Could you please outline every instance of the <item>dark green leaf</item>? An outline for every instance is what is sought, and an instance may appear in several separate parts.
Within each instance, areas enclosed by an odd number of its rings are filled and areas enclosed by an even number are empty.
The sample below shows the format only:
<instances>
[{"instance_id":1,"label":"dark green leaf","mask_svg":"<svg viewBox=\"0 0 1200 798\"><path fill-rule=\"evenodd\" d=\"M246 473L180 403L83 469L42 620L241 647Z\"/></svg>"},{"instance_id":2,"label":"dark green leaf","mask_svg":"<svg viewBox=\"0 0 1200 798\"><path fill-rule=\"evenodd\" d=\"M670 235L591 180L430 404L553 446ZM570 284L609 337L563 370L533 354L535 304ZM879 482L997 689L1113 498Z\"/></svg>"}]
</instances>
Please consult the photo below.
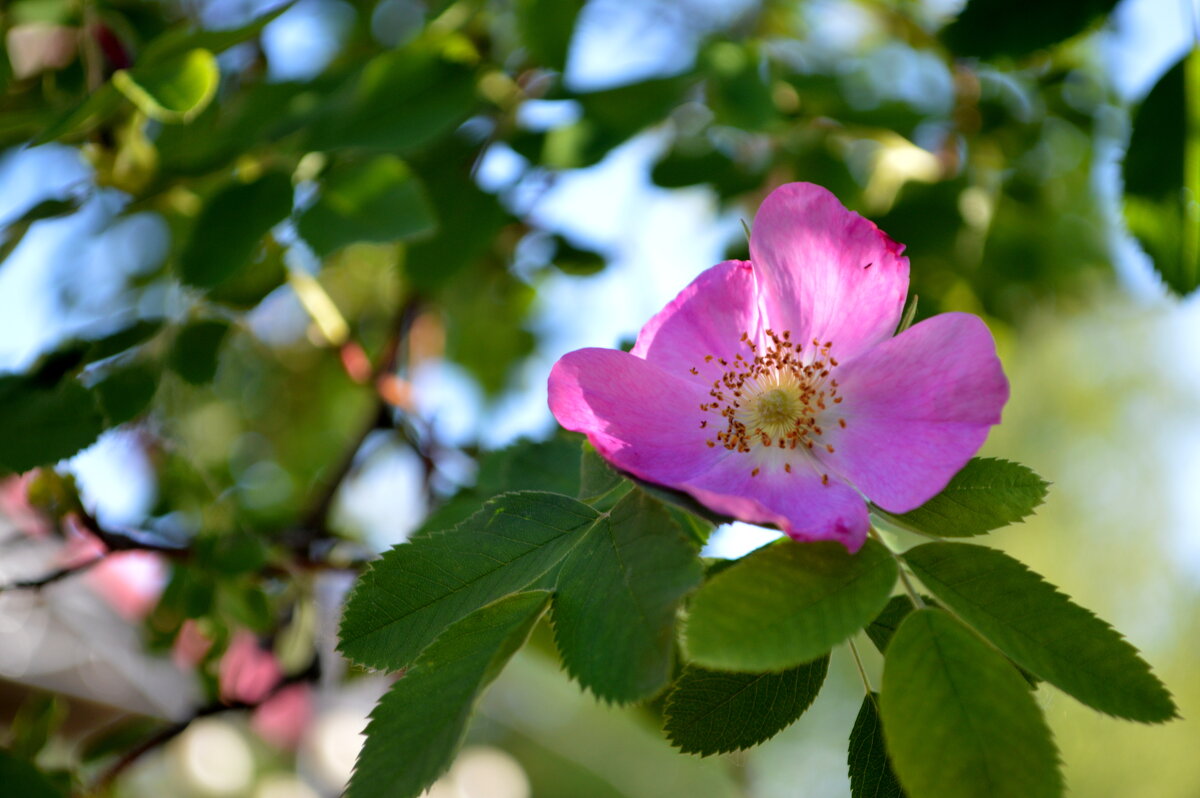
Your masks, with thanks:
<instances>
[{"instance_id":1,"label":"dark green leaf","mask_svg":"<svg viewBox=\"0 0 1200 798\"><path fill-rule=\"evenodd\" d=\"M906 793L913 798L1054 798L1063 792L1056 748L1033 695L1015 668L979 638L942 610L929 608L915 611L903 622L887 648L880 707L888 753Z\"/></svg>"},{"instance_id":2,"label":"dark green leaf","mask_svg":"<svg viewBox=\"0 0 1200 798\"><path fill-rule=\"evenodd\" d=\"M906 595L897 595L892 597L884 608L874 620L866 626L864 631L876 647L880 653L886 653L887 646L899 625L915 608L910 598Z\"/></svg>"},{"instance_id":3,"label":"dark green leaf","mask_svg":"<svg viewBox=\"0 0 1200 798\"><path fill-rule=\"evenodd\" d=\"M203 111L215 96L220 79L219 68L215 56L207 49L197 48L150 65L139 65L129 70L119 70L112 76L112 84L150 118L167 123L187 123Z\"/></svg>"},{"instance_id":4,"label":"dark green leaf","mask_svg":"<svg viewBox=\"0 0 1200 798\"><path fill-rule=\"evenodd\" d=\"M89 764L104 758L124 753L163 728L165 722L157 719L136 716L118 720L92 734L83 741L79 754L81 762Z\"/></svg>"},{"instance_id":5,"label":"dark green leaf","mask_svg":"<svg viewBox=\"0 0 1200 798\"><path fill-rule=\"evenodd\" d=\"M583 5L583 0L518 0L515 8L517 25L523 42L533 59L539 64L561 72L565 67L577 16Z\"/></svg>"},{"instance_id":6,"label":"dark green leaf","mask_svg":"<svg viewBox=\"0 0 1200 798\"><path fill-rule=\"evenodd\" d=\"M34 223L47 219L58 218L74 213L78 208L78 202L73 200L48 199L36 204L17 218L5 223L0 231L3 235L0 245L0 265L4 262L18 246Z\"/></svg>"},{"instance_id":7,"label":"dark green leaf","mask_svg":"<svg viewBox=\"0 0 1200 798\"><path fill-rule=\"evenodd\" d=\"M797 720L816 698L824 682L829 662L827 655L813 661L779 673L740 673L713 671L696 666L688 666L674 685L667 699L665 731L672 744L685 753L695 753L704 756L749 748L768 740Z\"/></svg>"},{"instance_id":8,"label":"dark green leaf","mask_svg":"<svg viewBox=\"0 0 1200 798\"><path fill-rule=\"evenodd\" d=\"M556 253L553 260L554 266L564 273L573 275L584 276L595 274L603 270L608 262L600 253L575 247L564 238L557 235L553 237L556 243Z\"/></svg>"},{"instance_id":9,"label":"dark green leaf","mask_svg":"<svg viewBox=\"0 0 1200 798\"><path fill-rule=\"evenodd\" d=\"M850 735L847 761L851 788L851 798L904 798L904 793L897 780L886 752L882 726L878 712L878 694L872 693L864 698Z\"/></svg>"},{"instance_id":10,"label":"dark green leaf","mask_svg":"<svg viewBox=\"0 0 1200 798\"><path fill-rule=\"evenodd\" d=\"M692 599L687 627L688 651L694 661L709 668L738 671L782 670L820 657L867 624L885 606L897 577L897 566L891 555L878 543L870 539L856 555L850 555L842 545L832 542L802 543L785 540L758 550L713 576Z\"/></svg>"},{"instance_id":11,"label":"dark green leaf","mask_svg":"<svg viewBox=\"0 0 1200 798\"><path fill-rule=\"evenodd\" d=\"M567 497L547 493L527 492L504 495L487 503L484 508L453 530L420 538L393 548L366 570L347 602L340 631L340 650L349 658L370 667L395 670L407 665L448 626L490 602L535 583L558 564L599 516L590 507Z\"/></svg>"},{"instance_id":12,"label":"dark green leaf","mask_svg":"<svg viewBox=\"0 0 1200 798\"><path fill-rule=\"evenodd\" d=\"M195 224L180 260L181 276L184 282L202 288L213 287L248 266L262 238L291 212L293 193L290 178L285 174L271 172L249 183L234 183L227 186L209 199Z\"/></svg>"},{"instance_id":13,"label":"dark green leaf","mask_svg":"<svg viewBox=\"0 0 1200 798\"><path fill-rule=\"evenodd\" d=\"M1041 2L1037 0L970 0L958 18L943 30L941 36L954 55L987 58L1003 55L1022 56L1066 40L1082 32L1112 10L1117 0L1073 0L1069 2Z\"/></svg>"},{"instance_id":14,"label":"dark green leaf","mask_svg":"<svg viewBox=\"0 0 1200 798\"><path fill-rule=\"evenodd\" d=\"M697 554L663 507L640 492L632 492L590 528L566 558L559 573L553 613L556 638L567 671L598 696L614 702L631 702L652 696L670 681L674 665L675 620L679 603L701 580L702 570Z\"/></svg>"},{"instance_id":15,"label":"dark green leaf","mask_svg":"<svg viewBox=\"0 0 1200 798\"><path fill-rule=\"evenodd\" d=\"M874 508L879 513L903 526L931 535L943 537L968 537L982 534L1025 518L1043 501L1047 491L1047 483L1025 466L1001 459L987 458L974 458L952 479L943 491L915 510L901 514L894 514Z\"/></svg>"},{"instance_id":16,"label":"dark green leaf","mask_svg":"<svg viewBox=\"0 0 1200 798\"><path fill-rule=\"evenodd\" d=\"M74 454L94 442L105 427L93 394L73 379L49 386L39 385L26 378L14 376L0 376L0 470L23 472L37 466L51 464Z\"/></svg>"},{"instance_id":17,"label":"dark green leaf","mask_svg":"<svg viewBox=\"0 0 1200 798\"><path fill-rule=\"evenodd\" d=\"M948 543L931 543L912 549L903 556L913 571L935 596L1022 667L1091 707L1114 716L1146 722L1166 721L1176 716L1176 708L1167 690L1133 648L1109 625L1072 601L1020 562L999 551L980 546Z\"/></svg>"},{"instance_id":18,"label":"dark green leaf","mask_svg":"<svg viewBox=\"0 0 1200 798\"><path fill-rule=\"evenodd\" d=\"M107 83L96 91L90 93L77 105L66 112L33 139L32 144L35 146L89 131L95 126L109 117L122 106L122 96L111 83Z\"/></svg>"},{"instance_id":19,"label":"dark green leaf","mask_svg":"<svg viewBox=\"0 0 1200 798\"><path fill-rule=\"evenodd\" d=\"M160 319L147 319L134 322L122 328L93 341L87 354L87 361L96 361L105 359L121 353L150 339L162 329L164 322Z\"/></svg>"},{"instance_id":20,"label":"dark green leaf","mask_svg":"<svg viewBox=\"0 0 1200 798\"><path fill-rule=\"evenodd\" d=\"M131 420L142 414L149 406L156 392L160 373L157 367L145 363L137 363L114 370L95 386L95 391L108 425L113 426L119 425Z\"/></svg>"},{"instance_id":21,"label":"dark green leaf","mask_svg":"<svg viewBox=\"0 0 1200 798\"><path fill-rule=\"evenodd\" d=\"M753 46L729 41L719 41L710 45L703 54L708 80L708 99L718 123L752 131L762 130L777 118L777 114L768 78L763 69L763 59Z\"/></svg>"},{"instance_id":22,"label":"dark green leaf","mask_svg":"<svg viewBox=\"0 0 1200 798\"><path fill-rule=\"evenodd\" d=\"M68 708L64 700L56 695L38 692L30 694L22 703L11 723L9 752L18 758L32 761L44 747L66 718Z\"/></svg>"},{"instance_id":23,"label":"dark green leaf","mask_svg":"<svg viewBox=\"0 0 1200 798\"><path fill-rule=\"evenodd\" d=\"M257 37L265 26L285 12L294 4L294 0L289 0L246 24L236 28L216 29L191 29L179 27L171 28L147 44L139 59L139 64L147 65L165 61L198 48L219 53L237 44Z\"/></svg>"},{"instance_id":24,"label":"dark green leaf","mask_svg":"<svg viewBox=\"0 0 1200 798\"><path fill-rule=\"evenodd\" d=\"M65 793L57 787L33 765L4 749L0 749L0 783L3 787L5 794L25 798L64 798Z\"/></svg>"},{"instance_id":25,"label":"dark green leaf","mask_svg":"<svg viewBox=\"0 0 1200 798\"><path fill-rule=\"evenodd\" d=\"M582 445L580 465L580 479L579 498L586 500L594 499L610 492L619 486L623 481L622 476L615 470L599 455L591 444L585 441Z\"/></svg>"},{"instance_id":26,"label":"dark green leaf","mask_svg":"<svg viewBox=\"0 0 1200 798\"><path fill-rule=\"evenodd\" d=\"M347 792L349 798L415 798L449 767L466 731L467 722L481 693L523 643L547 604L549 593L529 592L512 595L480 608L452 625L433 642L387 693L373 711Z\"/></svg>"},{"instance_id":27,"label":"dark green leaf","mask_svg":"<svg viewBox=\"0 0 1200 798\"><path fill-rule=\"evenodd\" d=\"M393 156L381 155L371 160L333 169L323 178L320 198L299 216L297 223L299 233L319 256L324 256L348 244L356 242L392 242L430 232L436 227L436 221L421 184L404 162Z\"/></svg>"},{"instance_id":28,"label":"dark green leaf","mask_svg":"<svg viewBox=\"0 0 1200 798\"><path fill-rule=\"evenodd\" d=\"M416 149L448 131L468 116L475 103L473 70L464 64L447 60L420 41L403 49L384 53L371 60L364 69L345 108L331 108L313 121L310 147L319 150L347 147L368 147L402 153Z\"/></svg>"},{"instance_id":29,"label":"dark green leaf","mask_svg":"<svg viewBox=\"0 0 1200 798\"><path fill-rule=\"evenodd\" d=\"M191 322L179 331L170 354L170 366L183 380L195 385L201 385L213 381L218 365L220 348L230 329L229 323L218 320L202 320Z\"/></svg>"}]
</instances>

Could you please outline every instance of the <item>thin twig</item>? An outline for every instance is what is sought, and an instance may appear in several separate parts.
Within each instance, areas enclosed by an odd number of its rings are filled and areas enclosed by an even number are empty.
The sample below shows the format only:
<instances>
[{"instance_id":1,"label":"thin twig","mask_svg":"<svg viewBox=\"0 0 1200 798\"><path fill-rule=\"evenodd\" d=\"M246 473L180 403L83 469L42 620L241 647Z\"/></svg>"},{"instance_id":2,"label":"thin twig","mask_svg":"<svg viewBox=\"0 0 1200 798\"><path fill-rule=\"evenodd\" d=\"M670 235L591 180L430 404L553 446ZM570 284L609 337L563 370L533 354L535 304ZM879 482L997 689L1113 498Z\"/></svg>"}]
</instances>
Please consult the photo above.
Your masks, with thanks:
<instances>
[{"instance_id":1,"label":"thin twig","mask_svg":"<svg viewBox=\"0 0 1200 798\"><path fill-rule=\"evenodd\" d=\"M867 675L855 643L853 639L849 639L847 642L866 692L868 696L872 696L874 692L869 679Z\"/></svg>"},{"instance_id":2,"label":"thin twig","mask_svg":"<svg viewBox=\"0 0 1200 798\"><path fill-rule=\"evenodd\" d=\"M22 590L39 590L49 585L86 571L106 559L107 554L101 554L89 560L74 566L66 567L56 570L38 578L14 582L6 585L0 585L0 593Z\"/></svg>"}]
</instances>

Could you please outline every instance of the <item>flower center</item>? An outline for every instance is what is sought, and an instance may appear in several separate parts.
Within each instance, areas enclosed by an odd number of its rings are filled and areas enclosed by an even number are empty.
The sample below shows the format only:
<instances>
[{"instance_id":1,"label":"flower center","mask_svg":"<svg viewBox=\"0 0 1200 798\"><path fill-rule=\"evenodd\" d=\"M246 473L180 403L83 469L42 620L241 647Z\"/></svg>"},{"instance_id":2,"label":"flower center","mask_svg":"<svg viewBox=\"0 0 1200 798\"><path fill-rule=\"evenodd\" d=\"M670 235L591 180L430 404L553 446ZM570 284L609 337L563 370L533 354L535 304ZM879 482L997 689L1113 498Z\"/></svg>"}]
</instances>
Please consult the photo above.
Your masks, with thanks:
<instances>
[{"instance_id":1,"label":"flower center","mask_svg":"<svg viewBox=\"0 0 1200 798\"><path fill-rule=\"evenodd\" d=\"M831 379L831 373L839 364L831 355L833 343L814 340L808 354L803 353L804 347L792 341L790 331L778 334L768 329L766 333L769 344L762 353L758 344L744 332L741 339L751 352L749 358L737 353L732 363L707 355L706 362L716 361L727 370L713 385L709 393L713 400L700 406L701 411L718 414L724 424L718 423L715 438L707 441L709 447L722 446L728 450L746 453L757 447L785 450L812 450L819 444L831 454L835 448L823 439L825 432L821 425L832 407L842 402L836 379ZM829 422L844 428L847 421L839 417ZM706 418L700 423L703 429L710 425ZM790 464L785 463L784 470L790 473Z\"/></svg>"}]
</instances>

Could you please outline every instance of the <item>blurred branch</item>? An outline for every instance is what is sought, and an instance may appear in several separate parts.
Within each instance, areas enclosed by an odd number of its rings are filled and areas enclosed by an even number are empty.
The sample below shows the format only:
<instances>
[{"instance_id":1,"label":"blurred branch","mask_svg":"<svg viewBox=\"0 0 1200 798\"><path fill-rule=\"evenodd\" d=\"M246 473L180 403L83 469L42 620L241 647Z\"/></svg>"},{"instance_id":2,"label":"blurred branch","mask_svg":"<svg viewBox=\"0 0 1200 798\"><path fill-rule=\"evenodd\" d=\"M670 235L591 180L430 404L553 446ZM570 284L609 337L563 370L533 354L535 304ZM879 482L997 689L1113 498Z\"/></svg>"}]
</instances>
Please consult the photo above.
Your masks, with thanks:
<instances>
[{"instance_id":1,"label":"blurred branch","mask_svg":"<svg viewBox=\"0 0 1200 798\"><path fill-rule=\"evenodd\" d=\"M0 593L21 590L37 590L77 574L83 573L106 559L107 554L102 554L94 558L74 566L62 568L35 579L23 580L0 586Z\"/></svg>"}]
</instances>

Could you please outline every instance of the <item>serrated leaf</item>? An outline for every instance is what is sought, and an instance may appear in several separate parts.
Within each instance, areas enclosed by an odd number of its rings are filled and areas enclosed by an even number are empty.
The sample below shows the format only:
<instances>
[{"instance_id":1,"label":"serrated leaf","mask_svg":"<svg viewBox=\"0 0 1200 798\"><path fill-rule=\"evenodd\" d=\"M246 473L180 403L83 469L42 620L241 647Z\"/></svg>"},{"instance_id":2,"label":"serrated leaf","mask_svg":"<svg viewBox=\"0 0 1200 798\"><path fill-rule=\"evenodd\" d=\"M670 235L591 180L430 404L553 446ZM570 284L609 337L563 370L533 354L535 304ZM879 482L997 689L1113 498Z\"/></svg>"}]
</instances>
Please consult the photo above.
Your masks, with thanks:
<instances>
[{"instance_id":1,"label":"serrated leaf","mask_svg":"<svg viewBox=\"0 0 1200 798\"><path fill-rule=\"evenodd\" d=\"M1057 798L1063 789L1057 753L1048 728L1030 690L1015 668L983 641L942 610L930 608L915 611L906 618L890 642L885 660L880 707L887 749L899 780L910 798Z\"/></svg>"},{"instance_id":2,"label":"serrated leaf","mask_svg":"<svg viewBox=\"0 0 1200 798\"><path fill-rule=\"evenodd\" d=\"M381 155L367 161L334 168L323 177L320 198L300 215L297 221L298 232L319 256L323 257L340 248L355 242L392 242L428 233L435 229L436 221L420 181L402 160L390 155Z\"/></svg>"},{"instance_id":3,"label":"serrated leaf","mask_svg":"<svg viewBox=\"0 0 1200 798\"><path fill-rule=\"evenodd\" d=\"M942 537L964 537L975 536L1024 519L1045 499L1048 484L1031 470L1017 463L995 458L974 458L952 479L943 491L918 508L904 514L893 514L874 508L879 513L903 526L931 535Z\"/></svg>"},{"instance_id":4,"label":"serrated leaf","mask_svg":"<svg viewBox=\"0 0 1200 798\"><path fill-rule=\"evenodd\" d=\"M891 598L878 616L865 627L864 631L880 653L886 653L887 646L896 630L902 622L915 608L911 599L906 595L896 595Z\"/></svg>"},{"instance_id":5,"label":"serrated leaf","mask_svg":"<svg viewBox=\"0 0 1200 798\"><path fill-rule=\"evenodd\" d=\"M694 753L704 756L749 748L769 739L796 721L815 700L823 684L827 672L829 657L823 656L813 661L779 673L742 673L715 671L696 666L688 666L673 686L664 711L666 718L664 729L671 743L685 753Z\"/></svg>"},{"instance_id":6,"label":"serrated leaf","mask_svg":"<svg viewBox=\"0 0 1200 798\"><path fill-rule=\"evenodd\" d=\"M903 557L930 592L1020 666L1091 707L1114 716L1145 722L1167 721L1177 714L1170 694L1130 644L1101 619L1075 603L1020 562L999 551L969 544L931 543L911 549Z\"/></svg>"},{"instance_id":7,"label":"serrated leaf","mask_svg":"<svg viewBox=\"0 0 1200 798\"><path fill-rule=\"evenodd\" d=\"M850 735L847 760L852 798L905 798L905 794L896 777L886 753L883 731L878 712L878 693L872 693L864 698Z\"/></svg>"},{"instance_id":8,"label":"serrated leaf","mask_svg":"<svg viewBox=\"0 0 1200 798\"><path fill-rule=\"evenodd\" d=\"M418 795L449 767L466 731L467 723L481 693L521 646L548 603L548 592L525 592L506 597L481 608L456 622L432 643L380 701L371 714L364 742L346 793L349 798L411 798Z\"/></svg>"},{"instance_id":9,"label":"serrated leaf","mask_svg":"<svg viewBox=\"0 0 1200 798\"><path fill-rule=\"evenodd\" d=\"M340 651L351 659L369 667L396 670L411 663L420 652L450 625L492 601L527 587L556 567L599 516L590 506L557 494L526 492L507 494L488 502L481 510L451 531L428 535L393 548L363 574L345 606L340 632Z\"/></svg>"},{"instance_id":10,"label":"serrated leaf","mask_svg":"<svg viewBox=\"0 0 1200 798\"><path fill-rule=\"evenodd\" d=\"M556 640L567 671L600 698L621 703L639 700L654 695L669 682L673 672L676 612L681 599L701 581L702 568L695 550L661 505L637 491L627 495L592 526L567 556L559 573L553 613Z\"/></svg>"},{"instance_id":11,"label":"serrated leaf","mask_svg":"<svg viewBox=\"0 0 1200 798\"><path fill-rule=\"evenodd\" d=\"M213 99L220 81L220 73L216 58L209 50L196 48L187 52L150 65L140 65L128 70L119 70L112 76L112 84L150 118L167 123L187 123L203 111Z\"/></svg>"},{"instance_id":12,"label":"serrated leaf","mask_svg":"<svg viewBox=\"0 0 1200 798\"><path fill-rule=\"evenodd\" d=\"M886 603L897 578L897 564L879 542L870 539L858 553L851 556L842 545L832 542L802 543L786 540L757 550L712 577L692 599L687 627L687 645L692 660L703 666L724 670L757 672L790 668L823 655L867 624Z\"/></svg>"}]
</instances>

